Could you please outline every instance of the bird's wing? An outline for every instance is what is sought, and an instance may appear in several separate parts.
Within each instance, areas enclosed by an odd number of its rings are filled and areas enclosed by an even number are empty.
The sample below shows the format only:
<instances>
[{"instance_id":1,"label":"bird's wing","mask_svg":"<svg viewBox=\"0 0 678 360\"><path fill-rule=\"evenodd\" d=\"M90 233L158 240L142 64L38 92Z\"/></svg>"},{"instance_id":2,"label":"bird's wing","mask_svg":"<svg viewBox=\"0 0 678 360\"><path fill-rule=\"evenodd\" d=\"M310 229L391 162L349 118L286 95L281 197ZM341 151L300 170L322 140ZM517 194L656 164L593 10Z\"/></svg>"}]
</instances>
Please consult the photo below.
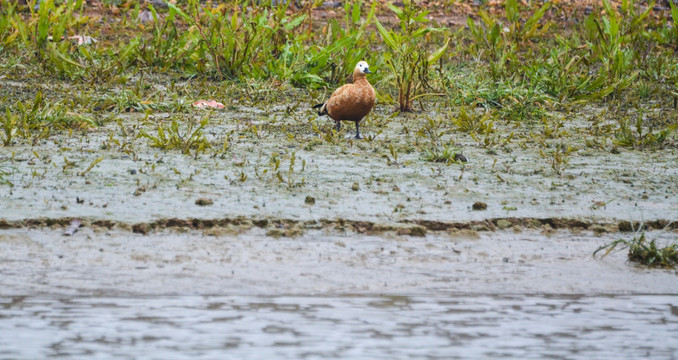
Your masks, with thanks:
<instances>
[{"instance_id":1,"label":"bird's wing","mask_svg":"<svg viewBox=\"0 0 678 360\"><path fill-rule=\"evenodd\" d=\"M325 109L329 111L333 108L340 108L349 102L352 97L351 91L350 90L353 84L346 84L336 89L325 104Z\"/></svg>"}]
</instances>

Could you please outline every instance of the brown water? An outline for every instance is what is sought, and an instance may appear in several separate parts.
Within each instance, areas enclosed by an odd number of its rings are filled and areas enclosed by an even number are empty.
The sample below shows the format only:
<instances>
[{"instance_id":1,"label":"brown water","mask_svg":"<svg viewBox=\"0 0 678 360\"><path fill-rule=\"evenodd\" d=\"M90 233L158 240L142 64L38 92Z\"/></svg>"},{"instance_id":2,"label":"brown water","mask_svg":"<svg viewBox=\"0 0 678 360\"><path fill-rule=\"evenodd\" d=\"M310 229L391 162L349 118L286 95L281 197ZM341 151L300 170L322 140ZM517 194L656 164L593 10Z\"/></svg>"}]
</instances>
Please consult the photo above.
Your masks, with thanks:
<instances>
[{"instance_id":1,"label":"brown water","mask_svg":"<svg viewBox=\"0 0 678 360\"><path fill-rule=\"evenodd\" d=\"M202 359L422 359L445 358L586 359L675 359L678 355L678 296L655 295L605 296L515 295L511 296L473 295L457 296L345 296L333 297L260 296L103 297L81 297L59 298L34 296L0 298L0 359L170 359L179 358Z\"/></svg>"}]
</instances>

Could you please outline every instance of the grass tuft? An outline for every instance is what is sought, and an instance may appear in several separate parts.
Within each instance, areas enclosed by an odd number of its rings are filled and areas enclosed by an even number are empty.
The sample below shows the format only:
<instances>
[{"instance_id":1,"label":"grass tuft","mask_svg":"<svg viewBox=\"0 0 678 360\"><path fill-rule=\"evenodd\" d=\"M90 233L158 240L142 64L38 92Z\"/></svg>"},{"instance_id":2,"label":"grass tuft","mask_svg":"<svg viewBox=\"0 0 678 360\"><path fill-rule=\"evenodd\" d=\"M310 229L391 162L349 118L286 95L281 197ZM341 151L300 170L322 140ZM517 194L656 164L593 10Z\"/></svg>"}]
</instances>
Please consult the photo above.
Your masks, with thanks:
<instances>
[{"instance_id":1,"label":"grass tuft","mask_svg":"<svg viewBox=\"0 0 678 360\"><path fill-rule=\"evenodd\" d=\"M650 267L673 268L678 262L678 244L674 242L663 247L658 246L655 239L647 241L644 231L640 236L636 236L631 240L619 239L608 244L600 247L593 253L594 258L598 252L605 250L601 258L606 256L619 246L622 250L628 248L628 260Z\"/></svg>"}]
</instances>

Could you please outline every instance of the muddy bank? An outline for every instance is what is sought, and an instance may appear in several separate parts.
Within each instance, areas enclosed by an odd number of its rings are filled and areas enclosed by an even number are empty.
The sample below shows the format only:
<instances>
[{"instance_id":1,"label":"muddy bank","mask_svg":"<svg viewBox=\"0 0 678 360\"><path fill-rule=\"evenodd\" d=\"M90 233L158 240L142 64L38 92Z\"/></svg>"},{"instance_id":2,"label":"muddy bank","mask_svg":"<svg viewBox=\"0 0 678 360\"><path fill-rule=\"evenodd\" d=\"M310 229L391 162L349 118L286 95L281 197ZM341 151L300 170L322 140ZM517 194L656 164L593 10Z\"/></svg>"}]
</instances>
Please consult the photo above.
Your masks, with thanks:
<instances>
[{"instance_id":1,"label":"muddy bank","mask_svg":"<svg viewBox=\"0 0 678 360\"><path fill-rule=\"evenodd\" d=\"M358 234L375 235L390 233L401 235L424 236L429 232L454 232L462 230L469 230L477 232L511 229L517 231L538 229L546 233L553 230L564 229L576 231L590 230L597 234L616 232L634 232L652 230L678 230L678 223L665 220L659 220L640 222L632 222L624 220L617 222L598 222L580 219L538 218L501 218L464 222L447 222L423 220L403 220L389 224L347 219L325 219L301 221L292 219L251 219L244 217L211 219L161 219L148 223L128 223L104 220L73 218L44 218L9 221L0 218L0 229L8 229L27 228L36 229L48 227L54 228L89 227L106 230L116 229L121 230L130 230L135 233L146 234L159 231L173 231L202 230L216 232L231 230L240 232L249 230L255 227L269 230L266 234L273 237L295 237L308 230L330 230L351 231Z\"/></svg>"},{"instance_id":2,"label":"muddy bank","mask_svg":"<svg viewBox=\"0 0 678 360\"><path fill-rule=\"evenodd\" d=\"M618 234L595 235L592 231L573 232L568 230L545 233L538 231L512 231L478 232L468 230L419 236L405 236L394 234L365 235L350 231L310 230L296 237L272 238L265 229L255 227L247 231L227 230L219 232L189 230L183 233L160 231L147 235L136 234L126 231L84 228L68 238L51 229L0 229L0 282L5 296L30 294L115 296L217 294L241 295L322 294L330 295L371 294L677 294L676 270L647 269L627 263L625 252L616 252L602 259L594 259L591 255L596 248L618 238ZM649 231L647 235L663 243L676 235L665 231Z\"/></svg>"},{"instance_id":3,"label":"muddy bank","mask_svg":"<svg viewBox=\"0 0 678 360\"><path fill-rule=\"evenodd\" d=\"M551 158L541 156L539 148L526 141L505 142L502 146L485 147L466 133L447 130L438 143L451 145L470 160L464 164L429 163L418 149L426 146L419 137L404 133L402 129L416 129L429 120L442 117L436 112L390 118L390 108L378 108L364 124L366 140L354 142L348 129L333 140L325 138L333 125L307 109L299 108L285 115L274 110L270 116L260 109L241 106L228 111L213 114L204 137L216 147L224 145L227 151L183 154L179 151L154 148L150 140L139 135L142 130L152 135L160 127L168 127L166 114L155 114L143 119L140 115L127 115L119 124L109 124L93 130L55 136L30 146L22 145L6 147L0 158L9 174L3 177L15 186L0 186L0 218L10 223L37 218L57 219L75 217L131 224L152 223L169 219L215 219L245 217L251 219L287 219L299 222L346 219L381 224L408 222L453 224L496 219L572 219L585 224L631 222L671 222L678 219L678 172L676 147L669 147L660 151L637 151L622 149L588 148L590 124L585 116L565 119L568 130L561 141L575 148L556 174ZM525 136L536 129L527 126L516 129L512 124L502 124L496 134L521 133ZM485 205L475 209L476 202Z\"/></svg>"}]
</instances>

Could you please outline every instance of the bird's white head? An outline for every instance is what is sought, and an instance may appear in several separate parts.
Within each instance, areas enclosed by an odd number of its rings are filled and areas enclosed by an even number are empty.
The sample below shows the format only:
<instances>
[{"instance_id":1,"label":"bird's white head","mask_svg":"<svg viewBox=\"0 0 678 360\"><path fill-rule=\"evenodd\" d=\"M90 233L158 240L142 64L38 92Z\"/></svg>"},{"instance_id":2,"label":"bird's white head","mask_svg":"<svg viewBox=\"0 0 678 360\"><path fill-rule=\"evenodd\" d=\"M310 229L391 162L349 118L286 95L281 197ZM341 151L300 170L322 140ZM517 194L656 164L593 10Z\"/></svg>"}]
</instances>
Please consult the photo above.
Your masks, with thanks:
<instances>
[{"instance_id":1,"label":"bird's white head","mask_svg":"<svg viewBox=\"0 0 678 360\"><path fill-rule=\"evenodd\" d=\"M361 73L365 74L369 74L372 72L369 70L369 66L367 62L365 61L362 61L358 62L354 71L358 71Z\"/></svg>"}]
</instances>

